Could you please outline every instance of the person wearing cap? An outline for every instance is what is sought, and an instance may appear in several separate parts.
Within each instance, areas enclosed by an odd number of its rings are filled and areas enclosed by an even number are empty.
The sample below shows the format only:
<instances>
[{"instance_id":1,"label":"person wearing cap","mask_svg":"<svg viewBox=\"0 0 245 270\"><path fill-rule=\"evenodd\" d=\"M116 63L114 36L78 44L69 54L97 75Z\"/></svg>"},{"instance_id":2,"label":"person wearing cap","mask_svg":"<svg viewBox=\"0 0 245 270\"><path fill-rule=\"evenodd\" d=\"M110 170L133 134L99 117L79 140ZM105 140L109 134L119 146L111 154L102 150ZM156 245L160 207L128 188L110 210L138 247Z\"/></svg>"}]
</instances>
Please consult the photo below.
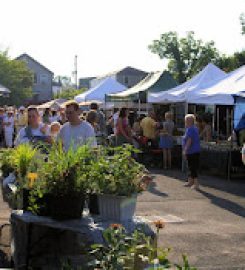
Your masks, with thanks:
<instances>
[{"instance_id":1,"label":"person wearing cap","mask_svg":"<svg viewBox=\"0 0 245 270\"><path fill-rule=\"evenodd\" d=\"M24 105L23 107L22 105L19 109L19 111L17 115L16 116L16 128L17 134L19 133L20 129L26 126L28 121L27 119L27 115L25 109Z\"/></svg>"},{"instance_id":2,"label":"person wearing cap","mask_svg":"<svg viewBox=\"0 0 245 270\"><path fill-rule=\"evenodd\" d=\"M14 126L14 113L12 108L9 108L7 112L7 114L4 118L3 122L4 128L4 134L6 147L11 148L13 145Z\"/></svg>"}]
</instances>

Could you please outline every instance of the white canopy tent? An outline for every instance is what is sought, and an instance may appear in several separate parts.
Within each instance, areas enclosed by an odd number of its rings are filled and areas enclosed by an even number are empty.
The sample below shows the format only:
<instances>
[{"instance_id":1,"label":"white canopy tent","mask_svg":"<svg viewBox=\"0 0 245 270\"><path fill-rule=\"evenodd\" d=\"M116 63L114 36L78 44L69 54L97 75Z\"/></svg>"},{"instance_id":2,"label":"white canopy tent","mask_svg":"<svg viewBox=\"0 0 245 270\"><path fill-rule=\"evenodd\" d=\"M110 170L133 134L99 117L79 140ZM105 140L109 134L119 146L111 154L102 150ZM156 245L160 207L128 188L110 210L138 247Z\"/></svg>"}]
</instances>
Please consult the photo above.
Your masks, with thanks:
<instances>
[{"instance_id":1,"label":"white canopy tent","mask_svg":"<svg viewBox=\"0 0 245 270\"><path fill-rule=\"evenodd\" d=\"M10 90L5 87L4 86L0 84L0 95L6 95L10 94Z\"/></svg>"},{"instance_id":2,"label":"white canopy tent","mask_svg":"<svg viewBox=\"0 0 245 270\"><path fill-rule=\"evenodd\" d=\"M233 96L235 95L239 96L240 95L242 96L245 91L245 66L243 66L238 69L226 75L225 78L220 80L211 82L201 89L197 93L193 93L189 100L190 103L198 104L213 105L234 105L234 100Z\"/></svg>"},{"instance_id":3,"label":"white canopy tent","mask_svg":"<svg viewBox=\"0 0 245 270\"><path fill-rule=\"evenodd\" d=\"M219 81L227 76L227 74L223 71L214 65L215 64L209 63L205 68L192 78L186 82L182 84L167 91L163 91L158 93L150 93L148 96L148 102L153 103L176 103L183 102L190 103L190 99L191 99L193 95L198 95L199 91L203 88L209 83L213 81Z\"/></svg>"},{"instance_id":4,"label":"white canopy tent","mask_svg":"<svg viewBox=\"0 0 245 270\"><path fill-rule=\"evenodd\" d=\"M105 102L105 95L109 94L116 93L123 91L127 89L127 87L121 84L114 79L109 77L104 80L99 84L93 88L92 88L85 92L81 94L74 97L75 101L76 101L79 103L88 101L93 100Z\"/></svg>"}]
</instances>

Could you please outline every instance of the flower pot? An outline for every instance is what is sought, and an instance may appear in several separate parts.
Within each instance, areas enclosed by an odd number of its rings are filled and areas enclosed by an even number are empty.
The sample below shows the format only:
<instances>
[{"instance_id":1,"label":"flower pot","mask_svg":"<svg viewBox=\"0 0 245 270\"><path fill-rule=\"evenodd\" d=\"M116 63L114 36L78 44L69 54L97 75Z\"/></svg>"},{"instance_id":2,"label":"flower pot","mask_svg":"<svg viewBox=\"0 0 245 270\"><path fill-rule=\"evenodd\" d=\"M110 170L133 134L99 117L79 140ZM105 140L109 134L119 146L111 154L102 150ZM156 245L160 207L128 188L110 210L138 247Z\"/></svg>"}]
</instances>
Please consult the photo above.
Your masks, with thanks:
<instances>
[{"instance_id":1,"label":"flower pot","mask_svg":"<svg viewBox=\"0 0 245 270\"><path fill-rule=\"evenodd\" d=\"M49 214L52 218L60 220L75 219L81 218L84 206L85 198L84 194L80 194L64 195L57 196L50 194L49 194L47 198L48 203L47 205Z\"/></svg>"},{"instance_id":2,"label":"flower pot","mask_svg":"<svg viewBox=\"0 0 245 270\"><path fill-rule=\"evenodd\" d=\"M96 194L89 194L88 199L88 205L89 211L91 215L99 215L99 210L98 195Z\"/></svg>"},{"instance_id":3,"label":"flower pot","mask_svg":"<svg viewBox=\"0 0 245 270\"><path fill-rule=\"evenodd\" d=\"M22 207L23 211L27 211L29 206L29 202L30 190L25 188L23 188L22 193Z\"/></svg>"},{"instance_id":4,"label":"flower pot","mask_svg":"<svg viewBox=\"0 0 245 270\"><path fill-rule=\"evenodd\" d=\"M103 194L99 194L98 197L99 203L99 207L100 215L103 220L110 220L118 222L122 222L131 221L135 212L136 205L137 199L137 194L133 195L130 197L111 195Z\"/></svg>"}]
</instances>

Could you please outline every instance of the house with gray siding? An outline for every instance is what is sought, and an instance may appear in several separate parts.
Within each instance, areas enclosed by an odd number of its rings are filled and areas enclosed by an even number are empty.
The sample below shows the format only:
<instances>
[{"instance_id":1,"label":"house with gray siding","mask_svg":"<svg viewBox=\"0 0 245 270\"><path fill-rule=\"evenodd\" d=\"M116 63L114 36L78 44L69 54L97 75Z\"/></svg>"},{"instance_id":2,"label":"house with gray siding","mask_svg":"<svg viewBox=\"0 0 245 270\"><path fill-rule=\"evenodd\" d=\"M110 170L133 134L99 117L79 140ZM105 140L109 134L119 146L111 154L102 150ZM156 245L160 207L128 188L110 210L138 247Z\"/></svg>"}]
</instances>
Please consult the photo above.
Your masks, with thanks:
<instances>
[{"instance_id":1,"label":"house with gray siding","mask_svg":"<svg viewBox=\"0 0 245 270\"><path fill-rule=\"evenodd\" d=\"M84 88L85 88L89 89L90 87L90 82L96 78L94 77L83 77L85 78L80 78L79 81L79 89Z\"/></svg>"},{"instance_id":2,"label":"house with gray siding","mask_svg":"<svg viewBox=\"0 0 245 270\"><path fill-rule=\"evenodd\" d=\"M52 89L53 83L53 72L51 71L32 57L25 53L16 58L16 60L24 61L29 69L32 71L33 75L33 88L32 86L33 93L32 102L35 103L40 103L51 100L53 97L53 93Z\"/></svg>"},{"instance_id":3,"label":"house with gray siding","mask_svg":"<svg viewBox=\"0 0 245 270\"><path fill-rule=\"evenodd\" d=\"M109 77L114 79L120 83L124 85L128 88L130 88L134 86L145 78L148 74L147 72L131 67L126 67L126 68L107 74L103 76L98 77L90 81L90 87L94 87L100 83L100 82Z\"/></svg>"}]
</instances>

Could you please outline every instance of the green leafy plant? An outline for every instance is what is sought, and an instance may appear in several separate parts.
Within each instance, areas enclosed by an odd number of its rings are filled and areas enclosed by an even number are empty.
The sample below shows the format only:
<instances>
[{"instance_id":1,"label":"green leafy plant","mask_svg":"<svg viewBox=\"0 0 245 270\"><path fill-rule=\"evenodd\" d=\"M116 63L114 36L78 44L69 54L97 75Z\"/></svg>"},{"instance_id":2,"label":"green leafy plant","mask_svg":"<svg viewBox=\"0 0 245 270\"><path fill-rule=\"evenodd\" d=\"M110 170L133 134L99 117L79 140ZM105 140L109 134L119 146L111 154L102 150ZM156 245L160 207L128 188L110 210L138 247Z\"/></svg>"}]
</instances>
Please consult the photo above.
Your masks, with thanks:
<instances>
[{"instance_id":1,"label":"green leafy plant","mask_svg":"<svg viewBox=\"0 0 245 270\"><path fill-rule=\"evenodd\" d=\"M186 256L182 254L183 261L183 265L174 264L169 261L168 257L170 250L168 247L167 249L159 248L156 244L152 243L152 240L150 236L146 236L143 230L137 229L129 235L120 224L111 224L111 226L104 231L103 235L105 242L104 244L93 244L89 252L90 256L90 259L87 265L88 269L112 270L117 269L122 270L126 269L135 270L143 269L148 270L162 270L166 269L187 270L197 270L197 268L191 267ZM159 230L163 228L163 223L159 221L154 222L157 229L157 236L156 241L158 238ZM139 263L139 258L140 260L143 263Z\"/></svg>"},{"instance_id":2,"label":"green leafy plant","mask_svg":"<svg viewBox=\"0 0 245 270\"><path fill-rule=\"evenodd\" d=\"M93 164L93 169L90 175L91 186L95 192L103 194L110 194L122 196L130 196L138 193L144 190L146 186L142 181L142 177L145 169L142 165L135 161L132 157L133 147L129 146L125 146L121 147L113 148L113 155L108 155L105 150L98 154L96 161ZM112 149L108 150L111 151Z\"/></svg>"},{"instance_id":3,"label":"green leafy plant","mask_svg":"<svg viewBox=\"0 0 245 270\"><path fill-rule=\"evenodd\" d=\"M14 149L10 148L6 149L2 149L0 154L1 156L1 164L2 176L4 177L6 177L10 174L8 173L14 172L15 168L14 167L13 161L14 153Z\"/></svg>"},{"instance_id":4,"label":"green leafy plant","mask_svg":"<svg viewBox=\"0 0 245 270\"><path fill-rule=\"evenodd\" d=\"M93 151L89 146L84 146L74 149L72 146L66 153L64 150L61 143L57 143L52 146L49 152L48 159L44 161L40 165L37 170L37 180L33 184L30 200L31 204L29 208L32 212L38 212L39 204L38 206L38 201L46 195L50 195L58 197L61 196L76 196L80 194L85 194L89 188L90 184L89 180L90 178L90 172L92 169L92 164L96 156Z\"/></svg>"},{"instance_id":5,"label":"green leafy plant","mask_svg":"<svg viewBox=\"0 0 245 270\"><path fill-rule=\"evenodd\" d=\"M26 177L31 165L34 161L34 157L35 158L37 154L37 150L34 148L29 144L21 144L13 150L13 154L12 161L16 173L17 179L22 180Z\"/></svg>"},{"instance_id":6,"label":"green leafy plant","mask_svg":"<svg viewBox=\"0 0 245 270\"><path fill-rule=\"evenodd\" d=\"M139 251L143 250L149 246L150 238L146 236L141 230L135 230L131 235L127 234L124 228L119 224L113 224L103 232L103 236L106 244L96 244L92 245L90 253L91 259L88 265L89 269L113 270L116 269L133 269L136 261L136 257L139 256Z\"/></svg>"}]
</instances>

